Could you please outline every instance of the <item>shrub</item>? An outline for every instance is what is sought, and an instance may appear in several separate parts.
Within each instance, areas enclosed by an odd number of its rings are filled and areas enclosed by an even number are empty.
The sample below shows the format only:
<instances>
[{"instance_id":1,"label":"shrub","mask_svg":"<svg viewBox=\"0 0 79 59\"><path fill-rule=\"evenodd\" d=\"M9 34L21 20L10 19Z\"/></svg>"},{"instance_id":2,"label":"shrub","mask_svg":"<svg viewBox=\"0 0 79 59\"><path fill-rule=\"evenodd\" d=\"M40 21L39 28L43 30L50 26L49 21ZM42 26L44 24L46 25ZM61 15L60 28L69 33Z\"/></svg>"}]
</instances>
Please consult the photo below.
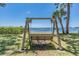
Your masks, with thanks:
<instances>
[{"instance_id":1,"label":"shrub","mask_svg":"<svg viewBox=\"0 0 79 59\"><path fill-rule=\"evenodd\" d=\"M0 34L22 34L23 30L23 27L0 27Z\"/></svg>"}]
</instances>

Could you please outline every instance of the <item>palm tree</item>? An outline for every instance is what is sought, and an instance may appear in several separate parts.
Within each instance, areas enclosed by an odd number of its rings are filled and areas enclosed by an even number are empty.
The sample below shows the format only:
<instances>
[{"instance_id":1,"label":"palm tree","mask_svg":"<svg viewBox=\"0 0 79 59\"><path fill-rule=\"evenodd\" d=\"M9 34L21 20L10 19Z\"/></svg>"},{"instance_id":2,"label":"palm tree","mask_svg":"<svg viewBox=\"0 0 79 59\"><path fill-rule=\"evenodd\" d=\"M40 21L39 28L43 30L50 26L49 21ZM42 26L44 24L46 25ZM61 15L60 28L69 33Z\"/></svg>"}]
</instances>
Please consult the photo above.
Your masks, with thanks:
<instances>
[{"instance_id":1,"label":"palm tree","mask_svg":"<svg viewBox=\"0 0 79 59\"><path fill-rule=\"evenodd\" d=\"M58 27L56 29L59 34L58 24L57 21L58 11L56 11L53 13L52 20L53 21L55 26Z\"/></svg>"},{"instance_id":2,"label":"palm tree","mask_svg":"<svg viewBox=\"0 0 79 59\"><path fill-rule=\"evenodd\" d=\"M67 3L67 15L66 26L66 34L70 33L69 32L69 26L70 14L70 3Z\"/></svg>"},{"instance_id":3,"label":"palm tree","mask_svg":"<svg viewBox=\"0 0 79 59\"><path fill-rule=\"evenodd\" d=\"M63 34L65 34L64 27L62 22L62 18L60 18L66 15L66 12L62 9L59 10L56 10L55 13L55 15L58 19L60 23L62 30Z\"/></svg>"},{"instance_id":4,"label":"palm tree","mask_svg":"<svg viewBox=\"0 0 79 59\"><path fill-rule=\"evenodd\" d=\"M62 33L65 34L64 27L62 21L62 17L65 16L66 16L66 11L64 10L66 6L66 4L62 3L63 4L56 3L56 5L55 3L56 7L57 11L56 9L55 13L60 23L62 29Z\"/></svg>"},{"instance_id":5,"label":"palm tree","mask_svg":"<svg viewBox=\"0 0 79 59\"><path fill-rule=\"evenodd\" d=\"M57 3L55 4L57 9L60 5L60 8L67 8L67 12L66 23L66 34L70 33L69 32L69 26L70 14L70 3L65 4L67 3L63 3L61 4Z\"/></svg>"}]
</instances>

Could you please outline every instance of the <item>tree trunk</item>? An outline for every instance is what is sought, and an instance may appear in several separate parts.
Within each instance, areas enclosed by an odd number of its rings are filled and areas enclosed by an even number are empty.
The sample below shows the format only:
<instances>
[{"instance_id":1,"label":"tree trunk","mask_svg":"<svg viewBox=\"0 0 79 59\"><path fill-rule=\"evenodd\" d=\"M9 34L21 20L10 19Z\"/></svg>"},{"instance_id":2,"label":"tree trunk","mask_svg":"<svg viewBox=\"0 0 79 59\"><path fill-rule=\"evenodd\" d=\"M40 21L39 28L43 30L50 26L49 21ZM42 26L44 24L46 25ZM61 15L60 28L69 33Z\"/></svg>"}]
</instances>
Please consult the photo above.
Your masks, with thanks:
<instances>
[{"instance_id":1,"label":"tree trunk","mask_svg":"<svg viewBox=\"0 0 79 59\"><path fill-rule=\"evenodd\" d=\"M27 22L25 22L25 25L23 33L23 37L22 44L22 48L20 49L24 50L25 44L26 32L27 26Z\"/></svg>"},{"instance_id":2,"label":"tree trunk","mask_svg":"<svg viewBox=\"0 0 79 59\"><path fill-rule=\"evenodd\" d=\"M69 26L70 14L70 3L67 3L67 15L66 26L66 34L69 34Z\"/></svg>"},{"instance_id":3,"label":"tree trunk","mask_svg":"<svg viewBox=\"0 0 79 59\"><path fill-rule=\"evenodd\" d=\"M61 17L58 17L62 30L62 33L65 34L64 30L64 26L63 26Z\"/></svg>"}]
</instances>

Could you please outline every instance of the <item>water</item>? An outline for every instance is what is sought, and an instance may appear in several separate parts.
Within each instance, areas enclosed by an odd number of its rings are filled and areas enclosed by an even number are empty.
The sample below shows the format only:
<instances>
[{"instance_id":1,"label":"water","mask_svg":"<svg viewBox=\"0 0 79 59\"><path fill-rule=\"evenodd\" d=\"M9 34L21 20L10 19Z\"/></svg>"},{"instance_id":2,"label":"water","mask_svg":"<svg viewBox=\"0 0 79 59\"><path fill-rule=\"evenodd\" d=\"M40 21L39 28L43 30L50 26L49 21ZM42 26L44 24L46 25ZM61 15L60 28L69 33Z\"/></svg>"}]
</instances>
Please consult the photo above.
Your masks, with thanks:
<instances>
[{"instance_id":1,"label":"water","mask_svg":"<svg viewBox=\"0 0 79 59\"><path fill-rule=\"evenodd\" d=\"M30 28L30 31L33 32L52 32L52 29L50 28ZM70 28L69 31L71 33L78 33L79 32L79 28L77 27L75 28ZM62 30L63 29L59 28L59 32L62 32Z\"/></svg>"}]
</instances>

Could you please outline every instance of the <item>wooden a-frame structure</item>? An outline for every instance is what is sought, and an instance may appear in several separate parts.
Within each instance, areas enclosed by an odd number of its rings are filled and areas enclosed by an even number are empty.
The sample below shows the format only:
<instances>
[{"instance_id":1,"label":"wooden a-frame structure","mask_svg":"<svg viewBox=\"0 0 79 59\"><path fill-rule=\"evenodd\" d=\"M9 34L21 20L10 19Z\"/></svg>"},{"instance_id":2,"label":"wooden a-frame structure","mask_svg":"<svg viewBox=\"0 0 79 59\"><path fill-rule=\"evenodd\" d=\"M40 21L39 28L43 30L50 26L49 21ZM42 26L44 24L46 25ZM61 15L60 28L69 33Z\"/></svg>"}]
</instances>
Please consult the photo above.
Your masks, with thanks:
<instances>
[{"instance_id":1,"label":"wooden a-frame structure","mask_svg":"<svg viewBox=\"0 0 79 59\"><path fill-rule=\"evenodd\" d=\"M62 49L61 44L61 43L58 30L57 29L58 29L57 22L54 16L51 18L26 18L25 27L24 28L23 37L22 44L22 48L20 49L24 50L25 46L26 41L25 43L26 35L27 29L29 33L30 33L29 29L29 23L33 21L31 20L50 20L51 24L52 33L52 37L53 37L55 26L56 28L56 30L58 39L59 48ZM30 43L30 34L29 35L29 43ZM53 24L53 25L52 26L52 24ZM28 28L27 28L27 27L28 27ZM30 45L30 44L29 44L29 45Z\"/></svg>"}]
</instances>

